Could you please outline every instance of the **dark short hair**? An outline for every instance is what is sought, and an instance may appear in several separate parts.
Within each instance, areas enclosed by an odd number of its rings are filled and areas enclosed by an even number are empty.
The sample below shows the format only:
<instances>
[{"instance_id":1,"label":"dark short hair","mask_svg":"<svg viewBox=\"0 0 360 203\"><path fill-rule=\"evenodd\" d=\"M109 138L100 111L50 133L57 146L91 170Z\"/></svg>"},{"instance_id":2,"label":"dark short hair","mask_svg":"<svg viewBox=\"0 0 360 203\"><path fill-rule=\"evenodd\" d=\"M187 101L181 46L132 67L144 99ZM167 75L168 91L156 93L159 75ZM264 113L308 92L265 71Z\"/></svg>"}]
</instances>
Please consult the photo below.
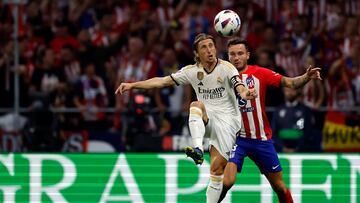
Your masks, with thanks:
<instances>
[{"instance_id":1,"label":"dark short hair","mask_svg":"<svg viewBox=\"0 0 360 203\"><path fill-rule=\"evenodd\" d=\"M228 40L227 44L227 48L229 48L231 46L239 44L243 44L245 47L247 52L248 50L249 52L249 46L246 40L244 40L238 37L234 37L236 38L230 38L232 39Z\"/></svg>"},{"instance_id":2,"label":"dark short hair","mask_svg":"<svg viewBox=\"0 0 360 203\"><path fill-rule=\"evenodd\" d=\"M213 36L203 33L199 33L201 34L198 34L195 38L193 45L193 49L196 53L197 51L197 47L200 42L207 39L211 39L213 42L215 46L215 42L216 43L214 38L213 37Z\"/></svg>"}]
</instances>

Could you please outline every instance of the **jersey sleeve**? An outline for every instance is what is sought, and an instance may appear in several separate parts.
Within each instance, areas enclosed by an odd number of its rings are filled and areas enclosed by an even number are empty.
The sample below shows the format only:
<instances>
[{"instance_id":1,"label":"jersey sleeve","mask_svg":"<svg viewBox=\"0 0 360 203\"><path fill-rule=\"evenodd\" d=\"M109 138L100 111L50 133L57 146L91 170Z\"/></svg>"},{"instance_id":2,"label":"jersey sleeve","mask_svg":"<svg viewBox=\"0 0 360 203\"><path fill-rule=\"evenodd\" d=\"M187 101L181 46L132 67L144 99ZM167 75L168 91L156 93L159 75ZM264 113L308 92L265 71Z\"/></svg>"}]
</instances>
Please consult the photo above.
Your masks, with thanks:
<instances>
[{"instance_id":1,"label":"jersey sleeve","mask_svg":"<svg viewBox=\"0 0 360 203\"><path fill-rule=\"evenodd\" d=\"M231 65L229 69L228 67L228 74L230 78L234 77L235 76L239 76L239 72L238 71L235 67Z\"/></svg>"},{"instance_id":2,"label":"jersey sleeve","mask_svg":"<svg viewBox=\"0 0 360 203\"><path fill-rule=\"evenodd\" d=\"M172 74L170 74L171 79L174 81L177 86L182 85L189 84L190 82L189 77L187 73L189 69L189 67L187 66L185 67L184 67L176 72Z\"/></svg>"},{"instance_id":3,"label":"jersey sleeve","mask_svg":"<svg viewBox=\"0 0 360 203\"><path fill-rule=\"evenodd\" d=\"M226 68L225 74L227 74L227 78L228 77L230 81L232 86L235 88L239 85L243 85L243 83L239 76L239 73L237 69L230 63L226 63L226 66L227 64L228 68Z\"/></svg>"},{"instance_id":4,"label":"jersey sleeve","mask_svg":"<svg viewBox=\"0 0 360 203\"><path fill-rule=\"evenodd\" d=\"M281 83L282 75L269 69L265 68L261 68L261 74L262 76L265 80L268 85L273 86L279 87Z\"/></svg>"}]
</instances>

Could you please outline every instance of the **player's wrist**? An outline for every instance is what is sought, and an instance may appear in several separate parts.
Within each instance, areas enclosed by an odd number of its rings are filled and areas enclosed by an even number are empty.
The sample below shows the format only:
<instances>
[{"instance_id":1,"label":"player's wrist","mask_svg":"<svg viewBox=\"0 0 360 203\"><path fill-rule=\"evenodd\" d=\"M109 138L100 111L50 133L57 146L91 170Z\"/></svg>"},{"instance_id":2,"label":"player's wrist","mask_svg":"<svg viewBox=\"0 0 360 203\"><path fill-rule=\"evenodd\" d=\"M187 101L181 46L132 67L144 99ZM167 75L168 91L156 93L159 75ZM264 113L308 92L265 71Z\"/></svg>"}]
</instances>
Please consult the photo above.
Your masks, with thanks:
<instances>
[{"instance_id":1,"label":"player's wrist","mask_svg":"<svg viewBox=\"0 0 360 203\"><path fill-rule=\"evenodd\" d=\"M132 83L128 83L128 90L130 90L136 88L136 82Z\"/></svg>"},{"instance_id":2,"label":"player's wrist","mask_svg":"<svg viewBox=\"0 0 360 203\"><path fill-rule=\"evenodd\" d=\"M235 89L240 86L246 87L245 86L243 83L238 83L236 84L235 85Z\"/></svg>"}]
</instances>

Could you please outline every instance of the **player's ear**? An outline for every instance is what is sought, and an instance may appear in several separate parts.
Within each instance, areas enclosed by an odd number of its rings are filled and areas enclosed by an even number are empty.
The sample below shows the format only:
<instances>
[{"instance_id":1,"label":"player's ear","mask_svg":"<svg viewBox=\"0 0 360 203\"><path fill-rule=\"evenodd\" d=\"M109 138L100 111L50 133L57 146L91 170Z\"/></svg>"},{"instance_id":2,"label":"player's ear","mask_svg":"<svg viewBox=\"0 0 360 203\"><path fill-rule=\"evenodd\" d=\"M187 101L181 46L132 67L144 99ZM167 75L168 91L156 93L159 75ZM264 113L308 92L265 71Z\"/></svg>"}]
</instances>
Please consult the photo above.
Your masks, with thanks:
<instances>
[{"instance_id":1,"label":"player's ear","mask_svg":"<svg viewBox=\"0 0 360 203\"><path fill-rule=\"evenodd\" d=\"M247 52L247 61L250 57L250 52Z\"/></svg>"},{"instance_id":2,"label":"player's ear","mask_svg":"<svg viewBox=\"0 0 360 203\"><path fill-rule=\"evenodd\" d=\"M193 52L196 58L197 56L198 58L198 53L195 51L193 51Z\"/></svg>"}]
</instances>

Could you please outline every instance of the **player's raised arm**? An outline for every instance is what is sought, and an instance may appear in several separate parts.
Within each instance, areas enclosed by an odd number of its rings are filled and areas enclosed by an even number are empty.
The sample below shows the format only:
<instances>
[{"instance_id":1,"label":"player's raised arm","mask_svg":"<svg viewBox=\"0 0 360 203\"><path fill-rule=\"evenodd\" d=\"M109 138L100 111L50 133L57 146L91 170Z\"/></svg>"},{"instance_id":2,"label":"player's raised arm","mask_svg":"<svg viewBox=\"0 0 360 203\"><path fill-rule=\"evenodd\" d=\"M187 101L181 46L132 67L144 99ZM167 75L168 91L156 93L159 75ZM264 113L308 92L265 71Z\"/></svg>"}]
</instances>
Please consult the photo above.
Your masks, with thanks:
<instances>
[{"instance_id":1,"label":"player's raised arm","mask_svg":"<svg viewBox=\"0 0 360 203\"><path fill-rule=\"evenodd\" d=\"M147 80L135 82L133 83L121 83L118 87L115 92L115 94L121 94L125 92L126 91L133 89L149 89L160 88L168 86L175 85L175 83L171 78L170 76L167 76L163 77L155 77Z\"/></svg>"},{"instance_id":2,"label":"player's raised arm","mask_svg":"<svg viewBox=\"0 0 360 203\"><path fill-rule=\"evenodd\" d=\"M302 87L312 79L317 79L321 80L320 71L321 69L318 67L314 68L310 65L307 69L306 73L303 74L303 75L296 77L283 77L281 81L281 84L285 87L287 87L293 89L297 89Z\"/></svg>"}]
</instances>

